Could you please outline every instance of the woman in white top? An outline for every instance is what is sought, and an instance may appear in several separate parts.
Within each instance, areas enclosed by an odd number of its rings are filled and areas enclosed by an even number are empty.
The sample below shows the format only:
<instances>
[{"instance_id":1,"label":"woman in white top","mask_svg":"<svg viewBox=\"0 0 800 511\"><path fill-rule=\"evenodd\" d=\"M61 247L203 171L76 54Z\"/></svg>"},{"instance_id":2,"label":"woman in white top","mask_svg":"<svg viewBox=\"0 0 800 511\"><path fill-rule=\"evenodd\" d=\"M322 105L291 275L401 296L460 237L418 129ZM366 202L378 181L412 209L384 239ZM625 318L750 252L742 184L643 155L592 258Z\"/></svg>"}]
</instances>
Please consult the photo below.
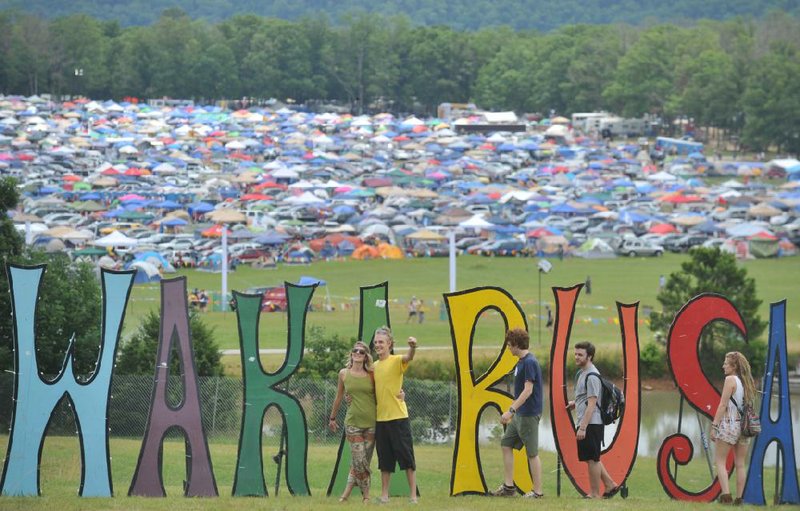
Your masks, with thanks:
<instances>
[{"instance_id":1,"label":"woman in white top","mask_svg":"<svg viewBox=\"0 0 800 511\"><path fill-rule=\"evenodd\" d=\"M756 391L749 362L740 352L731 352L726 354L724 363L722 367L725 377L721 398L712 423L711 439L715 444L715 463L722 494L718 497L720 503L730 504L732 501L726 462L729 452L733 448L736 474L737 478L737 493L736 504L740 504L746 480L746 469L745 465L748 447L749 439L741 435L741 425L739 408L743 408L745 404L754 405Z\"/></svg>"}]
</instances>

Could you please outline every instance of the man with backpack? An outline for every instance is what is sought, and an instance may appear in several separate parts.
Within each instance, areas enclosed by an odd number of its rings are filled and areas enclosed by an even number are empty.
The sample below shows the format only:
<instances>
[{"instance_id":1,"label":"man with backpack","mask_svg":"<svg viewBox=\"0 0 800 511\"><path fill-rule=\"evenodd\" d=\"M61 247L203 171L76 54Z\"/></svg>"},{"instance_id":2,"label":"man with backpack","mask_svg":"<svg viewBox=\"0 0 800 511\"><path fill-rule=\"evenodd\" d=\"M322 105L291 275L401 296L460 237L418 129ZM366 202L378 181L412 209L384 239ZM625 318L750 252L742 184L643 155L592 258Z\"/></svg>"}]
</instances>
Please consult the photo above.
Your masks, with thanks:
<instances>
[{"instance_id":1,"label":"man with backpack","mask_svg":"<svg viewBox=\"0 0 800 511\"><path fill-rule=\"evenodd\" d=\"M578 459L587 463L590 486L590 492L585 498L610 498L617 494L621 487L615 483L600 460L601 446L604 436L604 424L600 408L604 404L598 402L602 394L603 386L599 372L593 363L595 348L591 342L580 342L575 345L574 354L575 361L579 371L576 378L574 401L570 401L567 408L576 410ZM601 494L600 489L601 479L606 491Z\"/></svg>"}]
</instances>

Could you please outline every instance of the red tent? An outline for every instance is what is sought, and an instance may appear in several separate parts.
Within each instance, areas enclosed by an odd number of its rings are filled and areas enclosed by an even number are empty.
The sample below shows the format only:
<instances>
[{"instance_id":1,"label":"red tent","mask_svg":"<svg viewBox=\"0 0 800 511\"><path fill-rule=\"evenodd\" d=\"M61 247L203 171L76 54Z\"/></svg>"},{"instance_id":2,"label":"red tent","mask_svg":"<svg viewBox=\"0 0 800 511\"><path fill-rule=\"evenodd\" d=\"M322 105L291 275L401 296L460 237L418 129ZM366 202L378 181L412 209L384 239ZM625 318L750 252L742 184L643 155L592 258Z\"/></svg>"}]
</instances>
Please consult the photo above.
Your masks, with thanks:
<instances>
[{"instance_id":1,"label":"red tent","mask_svg":"<svg viewBox=\"0 0 800 511\"><path fill-rule=\"evenodd\" d=\"M677 228L673 225L668 223L658 223L660 224L655 224L650 227L649 232L651 233L662 234L675 233L679 232Z\"/></svg>"},{"instance_id":2,"label":"red tent","mask_svg":"<svg viewBox=\"0 0 800 511\"><path fill-rule=\"evenodd\" d=\"M271 200L274 200L274 197L267 195L259 193L249 193L241 196L239 200L246 201Z\"/></svg>"}]
</instances>

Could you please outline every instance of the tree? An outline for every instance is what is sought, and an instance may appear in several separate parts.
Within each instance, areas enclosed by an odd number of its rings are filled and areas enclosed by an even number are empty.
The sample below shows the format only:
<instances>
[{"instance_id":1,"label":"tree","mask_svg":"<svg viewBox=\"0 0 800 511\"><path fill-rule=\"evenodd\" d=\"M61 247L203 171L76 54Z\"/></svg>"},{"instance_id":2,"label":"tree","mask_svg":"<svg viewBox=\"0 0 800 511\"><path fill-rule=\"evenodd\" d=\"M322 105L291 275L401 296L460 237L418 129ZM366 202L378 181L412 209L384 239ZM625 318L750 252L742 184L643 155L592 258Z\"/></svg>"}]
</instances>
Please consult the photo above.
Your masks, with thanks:
<instances>
[{"instance_id":1,"label":"tree","mask_svg":"<svg viewBox=\"0 0 800 511\"><path fill-rule=\"evenodd\" d=\"M116 374L153 374L155 365L160 332L160 315L152 309L141 322L133 336L121 345L117 359ZM189 316L189 326L196 369L199 376L223 376L224 372L218 347L214 339L214 328L208 327L202 319L201 315L193 312ZM170 359L170 374L174 375L183 374L177 352L173 350Z\"/></svg>"},{"instance_id":2,"label":"tree","mask_svg":"<svg viewBox=\"0 0 800 511\"><path fill-rule=\"evenodd\" d=\"M676 48L678 48L687 31L673 26L659 25L643 32L639 40L620 58L618 67L613 79L604 92L604 96L614 110L627 117L637 117L647 113L661 114L670 96L675 90L674 73L677 56Z\"/></svg>"},{"instance_id":3,"label":"tree","mask_svg":"<svg viewBox=\"0 0 800 511\"><path fill-rule=\"evenodd\" d=\"M50 254L37 251L28 251L18 256L9 258L9 262L25 265L47 264L36 308L35 328L38 369L44 374L55 375L61 371L68 348L74 337L74 365L76 374L86 375L93 372L99 354L100 332L102 314L99 283L92 266L82 263L73 263L65 253ZM2 321L0 325L0 368L9 369L13 367L11 321ZM7 297L9 292L8 283L4 277L0 294ZM5 311L0 311L6 318L10 317L10 304Z\"/></svg>"},{"instance_id":4,"label":"tree","mask_svg":"<svg viewBox=\"0 0 800 511\"><path fill-rule=\"evenodd\" d=\"M743 318L748 334L748 344L744 343L731 325L721 322L715 322L703 330L700 341L699 356L704 372L711 376L718 376L724 355L727 351L740 351L747 356L755 373L764 367L766 346L760 338L768 324L758 316L758 309L762 302L757 297L755 280L747 275L747 269L737 266L735 255L722 252L718 249L697 248L690 251L690 260L681 264L681 271L670 275L663 290L659 292L657 298L663 309L659 312L653 312L650 317L650 329L656 333L666 334L675 316L682 306L699 294L709 292L723 295L734 304Z\"/></svg>"},{"instance_id":5,"label":"tree","mask_svg":"<svg viewBox=\"0 0 800 511\"><path fill-rule=\"evenodd\" d=\"M800 130L797 125L797 120L800 115L800 97L798 85L800 81L800 64L798 58L799 51L786 48L772 52L755 64L742 100L746 119L743 135L743 141L755 149L765 149L774 144L779 152L785 151L794 154L800 154Z\"/></svg>"},{"instance_id":6,"label":"tree","mask_svg":"<svg viewBox=\"0 0 800 511\"><path fill-rule=\"evenodd\" d=\"M305 344L308 352L299 371L300 373L314 378L335 379L338 373L345 365L351 348L355 343L355 339L346 340L337 334L328 337L322 327L312 326L307 331Z\"/></svg>"},{"instance_id":7,"label":"tree","mask_svg":"<svg viewBox=\"0 0 800 511\"><path fill-rule=\"evenodd\" d=\"M22 253L23 241L21 237L17 232L11 219L4 212L15 209L19 199L19 193L16 187L16 180L12 178L2 178L0 182L0 260L3 264L18 257ZM11 369L13 365L11 343L13 328L12 321L0 321L0 369ZM0 317L11 318L11 305L9 291L9 285L5 268L0 271Z\"/></svg>"}]
</instances>

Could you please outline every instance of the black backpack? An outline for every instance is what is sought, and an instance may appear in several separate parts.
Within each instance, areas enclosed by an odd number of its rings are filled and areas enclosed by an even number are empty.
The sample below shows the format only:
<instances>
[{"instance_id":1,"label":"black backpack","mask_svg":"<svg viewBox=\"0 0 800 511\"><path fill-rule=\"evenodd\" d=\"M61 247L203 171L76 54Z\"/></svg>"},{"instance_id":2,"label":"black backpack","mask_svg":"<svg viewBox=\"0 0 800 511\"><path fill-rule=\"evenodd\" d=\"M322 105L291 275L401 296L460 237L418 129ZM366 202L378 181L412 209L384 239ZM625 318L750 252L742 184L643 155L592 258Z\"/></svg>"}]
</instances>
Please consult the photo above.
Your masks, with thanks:
<instances>
[{"instance_id":1,"label":"black backpack","mask_svg":"<svg viewBox=\"0 0 800 511\"><path fill-rule=\"evenodd\" d=\"M592 372L587 375L587 377L594 375L600 380L601 386L601 393L597 405L599 408L602 421L606 425L612 424L621 417L625 407L625 397L621 390L611 381L603 377L598 373Z\"/></svg>"}]
</instances>

